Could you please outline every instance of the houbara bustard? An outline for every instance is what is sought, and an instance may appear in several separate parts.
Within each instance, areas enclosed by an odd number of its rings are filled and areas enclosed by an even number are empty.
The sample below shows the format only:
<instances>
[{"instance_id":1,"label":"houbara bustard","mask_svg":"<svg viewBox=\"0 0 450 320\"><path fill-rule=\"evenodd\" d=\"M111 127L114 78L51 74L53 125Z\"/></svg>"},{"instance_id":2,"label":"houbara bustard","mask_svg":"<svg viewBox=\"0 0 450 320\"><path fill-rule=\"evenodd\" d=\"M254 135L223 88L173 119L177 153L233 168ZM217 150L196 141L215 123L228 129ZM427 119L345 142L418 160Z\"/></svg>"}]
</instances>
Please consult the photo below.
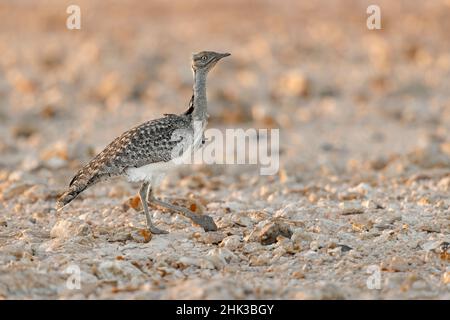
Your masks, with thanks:
<instances>
[{"instance_id":1,"label":"houbara bustard","mask_svg":"<svg viewBox=\"0 0 450 320\"><path fill-rule=\"evenodd\" d=\"M153 190L166 172L180 163L179 159L186 152L192 152L199 148L204 142L204 132L208 119L207 108L206 83L208 73L219 60L230 55L229 53L219 53L208 51L203 51L192 56L192 67L194 78L193 94L187 111L179 115L171 114L165 114L163 118L152 120L144 123L125 132L113 141L77 173L70 182L68 190L57 200L57 209L60 210L78 196L84 190L100 181L104 181L116 176L123 176L132 182L142 182L139 194L149 231L154 234L162 234L167 232L156 227L152 222L149 211L148 201L178 212L189 218L195 223L203 227L205 231L215 231L217 228L212 218L206 215L198 215L185 208L161 201L154 197ZM186 141L188 141L188 147L186 151ZM192 139L185 139L188 135Z\"/></svg>"}]
</instances>

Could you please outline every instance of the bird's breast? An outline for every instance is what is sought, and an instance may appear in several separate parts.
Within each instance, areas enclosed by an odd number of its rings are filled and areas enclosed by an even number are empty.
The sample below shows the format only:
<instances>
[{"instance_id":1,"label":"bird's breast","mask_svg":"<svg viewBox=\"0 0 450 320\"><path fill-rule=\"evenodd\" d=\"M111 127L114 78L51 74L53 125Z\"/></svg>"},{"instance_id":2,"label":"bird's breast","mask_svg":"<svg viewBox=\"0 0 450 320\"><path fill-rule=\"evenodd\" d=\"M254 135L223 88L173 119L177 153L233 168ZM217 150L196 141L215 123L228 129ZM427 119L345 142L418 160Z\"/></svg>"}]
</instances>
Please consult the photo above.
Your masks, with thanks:
<instances>
[{"instance_id":1,"label":"bird's breast","mask_svg":"<svg viewBox=\"0 0 450 320\"><path fill-rule=\"evenodd\" d=\"M153 184L158 183L161 178L165 176L166 173L177 165L172 160L167 162L161 162L153 163L139 167L135 168L131 168L131 167L126 170L127 179L132 182L138 182L147 181Z\"/></svg>"}]
</instances>

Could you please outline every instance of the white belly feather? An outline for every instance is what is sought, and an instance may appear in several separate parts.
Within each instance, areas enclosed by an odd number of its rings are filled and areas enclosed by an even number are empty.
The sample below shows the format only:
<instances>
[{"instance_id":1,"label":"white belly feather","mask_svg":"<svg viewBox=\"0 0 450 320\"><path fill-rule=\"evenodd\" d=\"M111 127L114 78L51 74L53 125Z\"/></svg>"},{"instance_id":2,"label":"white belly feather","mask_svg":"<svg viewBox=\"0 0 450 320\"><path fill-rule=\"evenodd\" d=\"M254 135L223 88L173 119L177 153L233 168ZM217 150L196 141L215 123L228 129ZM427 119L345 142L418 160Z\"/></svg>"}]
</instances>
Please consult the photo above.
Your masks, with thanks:
<instances>
[{"instance_id":1,"label":"white belly feather","mask_svg":"<svg viewBox=\"0 0 450 320\"><path fill-rule=\"evenodd\" d=\"M175 162L170 161L168 162L164 162L152 163L141 167L135 168L127 168L126 172L128 180L132 182L147 181L151 182L153 184L157 184L165 175L170 169L176 166Z\"/></svg>"},{"instance_id":2,"label":"white belly feather","mask_svg":"<svg viewBox=\"0 0 450 320\"><path fill-rule=\"evenodd\" d=\"M134 182L147 181L153 184L159 184L160 180L164 177L166 173L175 167L181 164L189 164L189 159L193 159L191 157L192 153L196 151L202 144L204 128L207 123L196 122L198 123L194 123L194 135L185 140L184 143L188 142L189 148L184 149L185 151L181 157L167 162L162 162L152 163L141 167L135 168L129 168L126 170L126 174L129 181Z\"/></svg>"}]
</instances>

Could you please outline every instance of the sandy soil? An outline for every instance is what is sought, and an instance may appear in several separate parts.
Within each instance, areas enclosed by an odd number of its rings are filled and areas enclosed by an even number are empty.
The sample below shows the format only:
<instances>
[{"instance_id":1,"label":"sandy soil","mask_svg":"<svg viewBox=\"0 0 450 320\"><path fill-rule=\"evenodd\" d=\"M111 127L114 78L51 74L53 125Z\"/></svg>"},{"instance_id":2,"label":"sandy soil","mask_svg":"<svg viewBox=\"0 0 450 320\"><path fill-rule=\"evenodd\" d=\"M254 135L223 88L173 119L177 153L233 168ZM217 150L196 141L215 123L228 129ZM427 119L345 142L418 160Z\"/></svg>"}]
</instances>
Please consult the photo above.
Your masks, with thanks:
<instances>
[{"instance_id":1,"label":"sandy soil","mask_svg":"<svg viewBox=\"0 0 450 320\"><path fill-rule=\"evenodd\" d=\"M330 2L326 1L250 1L244 5L237 1L215 2L157 1L142 5L141 1L80 1L83 27L78 32L65 29L67 1L1 1L0 17L0 297L10 299L36 298L91 299L101 298L174 299L188 298L387 299L450 299L449 235L450 145L450 37L450 1L379 1L382 11L382 30L370 31L366 28L367 1ZM260 176L254 166L206 166L182 167L164 180L157 195L178 198L177 202L213 216L220 230L208 234L179 215L155 207L151 208L157 225L171 234L152 236L145 231L145 218L139 211L136 195L138 186L119 180L90 188L61 213L54 210L55 202L77 170L116 136L134 125L166 113L179 113L186 108L191 92L190 53L206 49L233 53L231 57L216 67L209 78L210 127L229 128L238 127L281 128L281 169L276 176ZM379 289L368 289L374 271L380 275ZM80 289L74 277L80 271Z\"/></svg>"}]
</instances>

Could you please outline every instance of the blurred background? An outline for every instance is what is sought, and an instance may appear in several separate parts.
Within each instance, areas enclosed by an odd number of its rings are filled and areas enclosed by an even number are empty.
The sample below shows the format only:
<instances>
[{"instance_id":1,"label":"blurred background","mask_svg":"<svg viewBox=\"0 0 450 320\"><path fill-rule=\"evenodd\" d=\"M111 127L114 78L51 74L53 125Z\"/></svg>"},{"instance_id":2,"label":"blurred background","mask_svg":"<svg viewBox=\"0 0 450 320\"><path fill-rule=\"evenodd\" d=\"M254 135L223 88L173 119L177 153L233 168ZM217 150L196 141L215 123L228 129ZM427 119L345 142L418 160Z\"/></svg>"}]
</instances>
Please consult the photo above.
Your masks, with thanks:
<instances>
[{"instance_id":1,"label":"blurred background","mask_svg":"<svg viewBox=\"0 0 450 320\"><path fill-rule=\"evenodd\" d=\"M313 2L299 1L189 1L78 1L81 11L81 30L69 30L65 27L70 1L21 1L3 1L0 5L0 110L2 167L16 166L29 159L28 167L49 158L58 166L65 161L85 162L90 157L82 152L92 149L91 154L101 150L111 139L132 126L165 113L178 113L186 109L192 89L190 54L203 50L229 51L234 55L214 70L208 85L212 126L244 126L282 128L284 164L293 168L326 164L332 170L343 170L361 160L375 160L416 147L421 139L447 139L450 113L449 86L450 55L448 38L450 1L378 1L382 15L382 30L368 30L366 25L368 1Z\"/></svg>"},{"instance_id":2,"label":"blurred background","mask_svg":"<svg viewBox=\"0 0 450 320\"><path fill-rule=\"evenodd\" d=\"M8 225L2 245L16 246L10 235L16 235L28 244L25 229L47 230L40 241L40 231L27 237L58 247L47 234L54 223L54 202L77 170L116 136L133 126L166 113L180 113L187 108L192 89L191 54L203 50L233 53L231 57L218 64L209 76L208 89L210 127L236 127L279 128L281 136L281 166L279 175L266 177L256 176L250 167L223 166L200 169L193 178L183 170L161 187L164 194L184 197L193 194L205 202L229 201L228 213L247 209L275 211L286 206L298 205L312 211L304 211L302 216L329 218L342 201L368 200L366 186L370 186L384 208L394 204L390 213L416 212L418 221L423 208L439 239L448 237L448 202L450 154L450 0L416 1L353 0L335 1L236 1L167 1L1 0L0 5L0 156L0 224ZM111 185L101 185L87 192L72 207L74 216L86 211L98 214L113 204L125 203L137 191L125 183L118 182ZM104 213L105 221L91 223L92 230L103 225L143 222L140 215L118 206L112 215ZM74 3L81 7L81 30L68 30L66 8ZM381 7L381 30L368 30L366 9L372 3ZM274 297L266 291L279 285L268 281L264 290L247 294L242 297ZM330 226L319 228L309 219L304 230L335 233ZM430 292L438 293L443 289L439 272ZM284 297L305 297L287 290L275 293ZM225 226L218 206L208 207ZM33 297L35 285L31 284L24 294ZM314 286L317 279L306 274L306 279ZM42 256L49 263L60 256ZM344 226L350 218L338 217ZM175 291L165 297L180 297ZM76 247L72 252L74 258L80 252ZM367 253L382 249L369 247ZM362 189L349 189L363 183ZM241 222L250 229L254 224ZM412 258L416 251L406 251ZM54 290L43 294L53 296ZM12 281L10 275L2 281Z\"/></svg>"}]
</instances>

